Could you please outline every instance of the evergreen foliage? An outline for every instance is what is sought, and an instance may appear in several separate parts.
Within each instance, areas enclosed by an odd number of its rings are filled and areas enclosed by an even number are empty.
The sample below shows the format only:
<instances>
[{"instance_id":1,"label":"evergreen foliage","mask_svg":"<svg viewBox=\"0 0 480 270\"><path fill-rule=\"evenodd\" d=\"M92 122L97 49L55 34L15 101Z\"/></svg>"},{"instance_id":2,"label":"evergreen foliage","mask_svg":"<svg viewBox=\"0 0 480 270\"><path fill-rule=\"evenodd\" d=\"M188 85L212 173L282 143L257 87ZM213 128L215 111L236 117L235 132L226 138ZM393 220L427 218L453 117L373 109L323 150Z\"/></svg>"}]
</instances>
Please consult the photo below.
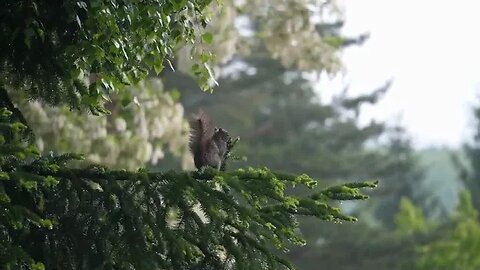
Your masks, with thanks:
<instances>
[{"instance_id":1,"label":"evergreen foliage","mask_svg":"<svg viewBox=\"0 0 480 270\"><path fill-rule=\"evenodd\" d=\"M72 154L41 156L32 145L23 140L26 126L18 122L10 122L10 112L3 107L1 113L1 180L0 184L1 212L0 255L2 266L7 269L25 268L44 269L92 269L96 268L145 269L208 269L274 269L282 266L293 268L291 264L274 253L272 248L285 249L291 244L305 244L298 233L297 215L310 216L329 221L356 221L354 217L342 214L339 209L329 205L329 200L350 200L367 199L366 195L360 194L360 188L375 187L376 183L353 183L327 188L302 197L285 194L285 188L299 185L313 188L317 182L306 175L295 176L273 172L265 168L257 169L241 169L230 172L207 170L203 172L177 172L153 173L142 170L131 172L123 170L117 171L94 165L84 168L75 168L68 165L68 161L80 159L79 155Z\"/></svg>"}]
</instances>

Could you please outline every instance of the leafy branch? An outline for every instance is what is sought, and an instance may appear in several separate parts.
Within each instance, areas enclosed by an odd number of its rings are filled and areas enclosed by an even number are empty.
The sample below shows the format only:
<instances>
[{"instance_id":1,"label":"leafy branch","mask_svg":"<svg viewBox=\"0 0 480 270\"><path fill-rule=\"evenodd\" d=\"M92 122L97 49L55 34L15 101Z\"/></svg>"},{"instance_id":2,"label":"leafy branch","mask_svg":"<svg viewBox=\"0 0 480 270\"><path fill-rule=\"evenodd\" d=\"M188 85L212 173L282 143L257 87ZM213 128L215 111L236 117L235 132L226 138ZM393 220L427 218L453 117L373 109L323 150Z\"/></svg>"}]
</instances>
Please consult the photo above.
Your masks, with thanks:
<instances>
[{"instance_id":1,"label":"leafy branch","mask_svg":"<svg viewBox=\"0 0 480 270\"><path fill-rule=\"evenodd\" d=\"M52 105L67 104L75 109L89 109L93 114L109 113L102 103L110 99L110 94L120 91L127 85L135 84L146 77L151 69L158 74L164 67L164 62L173 57L176 46L188 44L194 45L202 42L200 31L207 25L208 19L201 11L210 4L211 0L166 1L141 1L131 0L119 1L115 0L107 1L94 0L66 1L52 5L50 1L43 0L25 1L8 0L3 2L0 11L2 22L0 29L0 86L9 85L16 89L24 89L30 98L43 100ZM208 78L213 76L208 67L209 57L196 56L196 60L204 65L195 64L195 72L202 83L202 87L207 88Z\"/></svg>"}]
</instances>

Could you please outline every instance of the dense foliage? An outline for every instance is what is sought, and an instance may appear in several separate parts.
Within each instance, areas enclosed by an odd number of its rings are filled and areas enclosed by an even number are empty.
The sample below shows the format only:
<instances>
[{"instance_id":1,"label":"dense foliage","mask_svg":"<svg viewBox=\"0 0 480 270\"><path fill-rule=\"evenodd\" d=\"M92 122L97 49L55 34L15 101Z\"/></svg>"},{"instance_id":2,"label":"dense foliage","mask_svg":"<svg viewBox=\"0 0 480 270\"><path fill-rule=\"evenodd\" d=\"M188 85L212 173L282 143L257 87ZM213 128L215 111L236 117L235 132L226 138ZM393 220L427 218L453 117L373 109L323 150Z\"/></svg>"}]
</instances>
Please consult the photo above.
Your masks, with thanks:
<instances>
[{"instance_id":1,"label":"dense foliage","mask_svg":"<svg viewBox=\"0 0 480 270\"><path fill-rule=\"evenodd\" d=\"M1 3L0 12L0 83L13 85L17 89L25 89L29 98L40 99L53 105L67 104L73 108L89 108L93 113L106 112L102 102L109 99L109 94L121 89L126 85L134 84L145 78L150 68L160 73L164 66L164 61L173 56L176 45L188 43L199 43L210 40L201 37L200 29L206 25L208 20L201 12L211 0L171 1L167 0L153 1L119 1L115 0L55 1L38 0L32 1L22 1L8 0ZM206 65L209 55L195 57L206 66L195 70L205 88L211 75Z\"/></svg>"}]
</instances>

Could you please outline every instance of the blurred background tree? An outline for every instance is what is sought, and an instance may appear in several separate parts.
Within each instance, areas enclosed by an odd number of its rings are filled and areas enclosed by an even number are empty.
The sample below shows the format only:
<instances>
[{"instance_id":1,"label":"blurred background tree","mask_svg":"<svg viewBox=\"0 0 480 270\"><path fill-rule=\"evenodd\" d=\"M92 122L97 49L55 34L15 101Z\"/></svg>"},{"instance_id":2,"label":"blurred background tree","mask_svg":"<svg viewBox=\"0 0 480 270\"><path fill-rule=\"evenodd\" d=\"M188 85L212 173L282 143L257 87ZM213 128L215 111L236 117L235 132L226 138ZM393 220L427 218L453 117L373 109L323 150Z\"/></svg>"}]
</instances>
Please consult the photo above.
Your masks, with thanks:
<instances>
[{"instance_id":1,"label":"blurred background tree","mask_svg":"<svg viewBox=\"0 0 480 270\"><path fill-rule=\"evenodd\" d=\"M478 212L473 205L471 193L467 192L461 192L460 198L458 206L452 222L448 228L443 228L443 233L429 243L418 248L419 257L417 263L418 269L454 269L471 270L480 268L480 260L477 255L480 247L480 223L478 219Z\"/></svg>"},{"instance_id":2,"label":"blurred background tree","mask_svg":"<svg viewBox=\"0 0 480 270\"><path fill-rule=\"evenodd\" d=\"M480 209L480 199L478 195L480 195L480 106L478 105L472 108L473 120L472 131L473 129L473 137L463 145L464 155L458 154L452 156L455 165L461 179L466 188L471 191L473 203L476 209Z\"/></svg>"}]
</instances>

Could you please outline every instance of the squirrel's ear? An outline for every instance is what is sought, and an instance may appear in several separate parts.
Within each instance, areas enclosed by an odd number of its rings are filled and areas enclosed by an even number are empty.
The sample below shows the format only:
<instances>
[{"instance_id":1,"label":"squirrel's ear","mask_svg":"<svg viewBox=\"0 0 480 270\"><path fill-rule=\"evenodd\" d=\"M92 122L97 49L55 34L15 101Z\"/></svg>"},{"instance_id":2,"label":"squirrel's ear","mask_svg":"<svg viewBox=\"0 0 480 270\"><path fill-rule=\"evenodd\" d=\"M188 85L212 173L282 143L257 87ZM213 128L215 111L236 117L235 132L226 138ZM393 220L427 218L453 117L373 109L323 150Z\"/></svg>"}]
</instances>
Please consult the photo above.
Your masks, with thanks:
<instances>
[{"instance_id":1,"label":"squirrel's ear","mask_svg":"<svg viewBox=\"0 0 480 270\"><path fill-rule=\"evenodd\" d=\"M214 129L215 133L216 132L223 130L220 128L220 129L216 127Z\"/></svg>"},{"instance_id":2,"label":"squirrel's ear","mask_svg":"<svg viewBox=\"0 0 480 270\"><path fill-rule=\"evenodd\" d=\"M193 119L197 120L200 119L208 119L208 117L204 110L200 108L199 108L196 113L190 113L190 118Z\"/></svg>"}]
</instances>

